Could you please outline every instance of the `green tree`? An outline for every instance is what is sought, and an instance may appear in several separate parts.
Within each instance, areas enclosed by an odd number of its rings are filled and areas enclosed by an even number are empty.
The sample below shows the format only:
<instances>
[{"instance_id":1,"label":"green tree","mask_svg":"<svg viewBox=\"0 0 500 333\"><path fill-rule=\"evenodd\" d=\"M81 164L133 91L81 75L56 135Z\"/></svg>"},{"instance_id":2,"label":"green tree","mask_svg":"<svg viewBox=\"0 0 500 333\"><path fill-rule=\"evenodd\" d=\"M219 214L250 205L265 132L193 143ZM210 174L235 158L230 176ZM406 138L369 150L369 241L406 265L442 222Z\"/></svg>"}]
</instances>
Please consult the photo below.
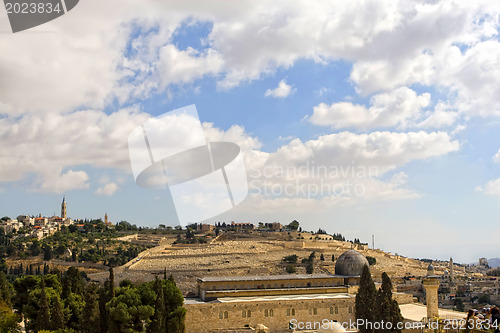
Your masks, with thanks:
<instances>
[{"instance_id":1,"label":"green tree","mask_svg":"<svg viewBox=\"0 0 500 333\"><path fill-rule=\"evenodd\" d=\"M14 333L21 332L19 324L21 320L20 315L14 314L12 310L8 304L4 301L0 299L0 333Z\"/></svg>"},{"instance_id":2,"label":"green tree","mask_svg":"<svg viewBox=\"0 0 500 333\"><path fill-rule=\"evenodd\" d=\"M286 272L292 274L296 272L296 269L294 264L288 264L286 267Z\"/></svg>"},{"instance_id":3,"label":"green tree","mask_svg":"<svg viewBox=\"0 0 500 333\"><path fill-rule=\"evenodd\" d=\"M65 324L64 314L63 312L63 308L60 301L59 296L55 297L54 298L51 314L51 329L54 330L63 329Z\"/></svg>"},{"instance_id":4,"label":"green tree","mask_svg":"<svg viewBox=\"0 0 500 333\"><path fill-rule=\"evenodd\" d=\"M371 256L366 256L366 260L367 259L370 266L375 265L376 263L376 258L375 258Z\"/></svg>"},{"instance_id":5,"label":"green tree","mask_svg":"<svg viewBox=\"0 0 500 333\"><path fill-rule=\"evenodd\" d=\"M288 263L293 264L297 263L298 257L296 254L292 254L294 255L285 256L282 260Z\"/></svg>"},{"instance_id":6,"label":"green tree","mask_svg":"<svg viewBox=\"0 0 500 333\"><path fill-rule=\"evenodd\" d=\"M375 319L375 315L374 311L376 294L376 290L375 285L372 279L369 269L367 265L364 265L362 273L360 279L360 283L358 292L355 297L356 319L363 320L365 323L368 322L374 323ZM364 325L361 325L357 328L363 333L370 333L374 330Z\"/></svg>"},{"instance_id":7,"label":"green tree","mask_svg":"<svg viewBox=\"0 0 500 333\"><path fill-rule=\"evenodd\" d=\"M110 298L113 298L115 296L115 292L114 277L113 267L110 267L109 270L109 292Z\"/></svg>"},{"instance_id":8,"label":"green tree","mask_svg":"<svg viewBox=\"0 0 500 333\"><path fill-rule=\"evenodd\" d=\"M12 295L11 291L11 287L8 281L7 280L5 273L2 271L0 271L0 300L2 300L10 306L11 304L11 295Z\"/></svg>"},{"instance_id":9,"label":"green tree","mask_svg":"<svg viewBox=\"0 0 500 333\"><path fill-rule=\"evenodd\" d=\"M391 280L385 271L382 275L382 284L377 293L375 304L375 321L382 322L391 323L391 329L380 330L380 332L395 332L400 333L402 329L398 329L398 323L404 321L400 311L397 301L393 300L392 295L392 284Z\"/></svg>"},{"instance_id":10,"label":"green tree","mask_svg":"<svg viewBox=\"0 0 500 333\"><path fill-rule=\"evenodd\" d=\"M100 327L100 311L97 291L98 287L92 283L86 288L84 298L85 305L82 312L82 316L80 318L80 325L82 332L87 333L92 333L96 331L96 328Z\"/></svg>"},{"instance_id":11,"label":"green tree","mask_svg":"<svg viewBox=\"0 0 500 333\"><path fill-rule=\"evenodd\" d=\"M41 296L38 304L39 308L36 319L35 330L37 331L50 329L50 314L49 305L45 289L45 284L44 279L41 279Z\"/></svg>"},{"instance_id":12,"label":"green tree","mask_svg":"<svg viewBox=\"0 0 500 333\"><path fill-rule=\"evenodd\" d=\"M300 223L298 221L294 220L289 224L287 225L287 229L288 228L292 230L298 230Z\"/></svg>"},{"instance_id":13,"label":"green tree","mask_svg":"<svg viewBox=\"0 0 500 333\"><path fill-rule=\"evenodd\" d=\"M312 260L308 260L306 266L306 273L309 274L313 274L314 270L313 262Z\"/></svg>"},{"instance_id":14,"label":"green tree","mask_svg":"<svg viewBox=\"0 0 500 333\"><path fill-rule=\"evenodd\" d=\"M154 313L151 324L149 326L147 332L152 333L159 333L166 332L166 319L167 315L165 307L165 301L164 297L163 286L160 280L156 279L154 285L154 290L157 296L155 303L155 308Z\"/></svg>"}]
</instances>

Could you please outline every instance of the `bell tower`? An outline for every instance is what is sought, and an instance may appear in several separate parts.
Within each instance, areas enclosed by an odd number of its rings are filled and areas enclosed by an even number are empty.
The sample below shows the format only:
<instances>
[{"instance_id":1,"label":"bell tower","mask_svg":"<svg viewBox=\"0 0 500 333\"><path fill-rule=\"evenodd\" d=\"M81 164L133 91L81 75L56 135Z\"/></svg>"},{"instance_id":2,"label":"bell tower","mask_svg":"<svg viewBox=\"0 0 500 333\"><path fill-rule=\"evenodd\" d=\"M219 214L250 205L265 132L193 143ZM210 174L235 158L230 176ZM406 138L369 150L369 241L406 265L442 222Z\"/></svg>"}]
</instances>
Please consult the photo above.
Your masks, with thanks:
<instances>
[{"instance_id":1,"label":"bell tower","mask_svg":"<svg viewBox=\"0 0 500 333\"><path fill-rule=\"evenodd\" d=\"M65 196L64 195L63 200L61 206L61 217L63 220L67 218L67 208L65 200Z\"/></svg>"}]
</instances>

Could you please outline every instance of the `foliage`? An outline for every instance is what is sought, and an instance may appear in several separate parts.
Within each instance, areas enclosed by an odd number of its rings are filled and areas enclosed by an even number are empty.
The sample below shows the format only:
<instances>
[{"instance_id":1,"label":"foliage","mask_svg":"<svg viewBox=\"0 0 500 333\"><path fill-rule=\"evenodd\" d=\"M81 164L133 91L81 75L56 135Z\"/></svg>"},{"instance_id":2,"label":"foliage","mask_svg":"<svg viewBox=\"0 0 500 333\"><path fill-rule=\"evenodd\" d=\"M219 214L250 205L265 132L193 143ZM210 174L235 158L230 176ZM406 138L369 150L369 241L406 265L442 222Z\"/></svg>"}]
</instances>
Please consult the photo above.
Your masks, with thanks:
<instances>
[{"instance_id":1,"label":"foliage","mask_svg":"<svg viewBox=\"0 0 500 333\"><path fill-rule=\"evenodd\" d=\"M404 321L400 311L397 301L392 298L392 284L390 279L388 275L384 272L382 275L382 284L377 293L375 301L375 320L379 322L391 322L391 329L386 328L386 330L381 331L388 332L401 333L401 329L397 329L398 323Z\"/></svg>"},{"instance_id":2,"label":"foliage","mask_svg":"<svg viewBox=\"0 0 500 333\"><path fill-rule=\"evenodd\" d=\"M296 272L296 269L294 264L288 264L286 267L286 272L292 274Z\"/></svg>"},{"instance_id":3,"label":"foliage","mask_svg":"<svg viewBox=\"0 0 500 333\"><path fill-rule=\"evenodd\" d=\"M294 255L290 255L283 258L283 262L284 261L288 263L293 264L297 263L298 257L296 254L292 254Z\"/></svg>"},{"instance_id":4,"label":"foliage","mask_svg":"<svg viewBox=\"0 0 500 333\"><path fill-rule=\"evenodd\" d=\"M21 322L21 317L13 312L9 305L4 301L0 299L0 333L10 333L21 332L19 324L20 320Z\"/></svg>"},{"instance_id":5,"label":"foliage","mask_svg":"<svg viewBox=\"0 0 500 333\"><path fill-rule=\"evenodd\" d=\"M291 223L286 226L289 229L294 230L298 230L300 223L298 221L294 220Z\"/></svg>"},{"instance_id":6,"label":"foliage","mask_svg":"<svg viewBox=\"0 0 500 333\"><path fill-rule=\"evenodd\" d=\"M360 279L360 284L358 292L355 299L356 319L364 320L364 322L374 322L375 316L374 309L375 305L376 291L375 285L372 279L368 266L364 265L362 273ZM372 333L374 330L361 324L358 328L361 333Z\"/></svg>"},{"instance_id":7,"label":"foliage","mask_svg":"<svg viewBox=\"0 0 500 333\"><path fill-rule=\"evenodd\" d=\"M376 258L371 256L366 256L366 260L367 259L370 266L371 266L376 264Z\"/></svg>"}]
</instances>

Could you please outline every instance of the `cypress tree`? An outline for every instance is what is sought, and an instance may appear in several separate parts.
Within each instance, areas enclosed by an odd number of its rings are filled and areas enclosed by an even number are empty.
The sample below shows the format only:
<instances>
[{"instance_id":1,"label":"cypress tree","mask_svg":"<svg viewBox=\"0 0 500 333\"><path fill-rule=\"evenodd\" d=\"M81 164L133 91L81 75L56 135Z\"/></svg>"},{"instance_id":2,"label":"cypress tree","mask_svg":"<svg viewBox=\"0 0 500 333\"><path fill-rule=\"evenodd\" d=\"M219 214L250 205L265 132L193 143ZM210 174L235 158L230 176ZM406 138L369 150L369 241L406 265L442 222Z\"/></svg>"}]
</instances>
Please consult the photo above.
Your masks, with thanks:
<instances>
[{"instance_id":1,"label":"cypress tree","mask_svg":"<svg viewBox=\"0 0 500 333\"><path fill-rule=\"evenodd\" d=\"M6 304L10 306L11 304L11 298L12 296L9 284L7 280L6 276L4 272L0 271L0 300L3 300Z\"/></svg>"},{"instance_id":2,"label":"cypress tree","mask_svg":"<svg viewBox=\"0 0 500 333\"><path fill-rule=\"evenodd\" d=\"M109 285L108 287L109 281L105 281L104 286L104 287L99 289L99 306L100 328L100 333L107 333L108 331L108 313L106 310L106 303L110 300L108 291L109 287Z\"/></svg>"},{"instance_id":3,"label":"cypress tree","mask_svg":"<svg viewBox=\"0 0 500 333\"><path fill-rule=\"evenodd\" d=\"M55 298L52 310L51 319L51 329L54 330L63 329L65 323L63 310L59 297L55 297Z\"/></svg>"},{"instance_id":4,"label":"cypress tree","mask_svg":"<svg viewBox=\"0 0 500 333\"><path fill-rule=\"evenodd\" d=\"M375 320L374 305L375 307L376 290L375 285L372 279L369 269L366 264L363 268L362 274L360 278L360 283L358 292L355 299L356 319L362 319L365 323L368 322L373 323ZM366 325L362 325L357 328L363 333L372 333L374 329L370 329Z\"/></svg>"},{"instance_id":5,"label":"cypress tree","mask_svg":"<svg viewBox=\"0 0 500 333\"><path fill-rule=\"evenodd\" d=\"M166 321L167 315L165 307L165 301L163 287L162 282L156 278L154 285L154 289L157 296L155 303L155 311L153 316L152 321L148 328L147 333L157 333L166 332L167 327L166 326Z\"/></svg>"},{"instance_id":6,"label":"cypress tree","mask_svg":"<svg viewBox=\"0 0 500 333\"><path fill-rule=\"evenodd\" d=\"M94 285L89 285L85 292L84 301L85 299L85 305L80 318L80 325L83 332L87 333L91 333L96 332L96 328L100 327L100 305L98 301L99 297L96 292L97 287Z\"/></svg>"},{"instance_id":7,"label":"cypress tree","mask_svg":"<svg viewBox=\"0 0 500 333\"><path fill-rule=\"evenodd\" d=\"M109 291L110 299L114 297L115 297L114 282L114 276L113 267L111 266L109 270Z\"/></svg>"},{"instance_id":8,"label":"cypress tree","mask_svg":"<svg viewBox=\"0 0 500 333\"><path fill-rule=\"evenodd\" d=\"M392 326L392 329L381 330L381 332L395 332L399 333L402 331L397 328L398 323L404 320L403 319L397 301L393 300L392 295L392 285L390 277L384 272L382 275L382 285L378 291L376 301L376 320L378 321L391 322Z\"/></svg>"},{"instance_id":9,"label":"cypress tree","mask_svg":"<svg viewBox=\"0 0 500 333\"><path fill-rule=\"evenodd\" d=\"M35 326L35 330L38 331L43 330L47 330L51 327L49 327L50 321L50 317L49 306L47 296L45 290L45 285L44 278L42 278L41 281L41 296L39 302L39 309L37 315Z\"/></svg>"}]
</instances>

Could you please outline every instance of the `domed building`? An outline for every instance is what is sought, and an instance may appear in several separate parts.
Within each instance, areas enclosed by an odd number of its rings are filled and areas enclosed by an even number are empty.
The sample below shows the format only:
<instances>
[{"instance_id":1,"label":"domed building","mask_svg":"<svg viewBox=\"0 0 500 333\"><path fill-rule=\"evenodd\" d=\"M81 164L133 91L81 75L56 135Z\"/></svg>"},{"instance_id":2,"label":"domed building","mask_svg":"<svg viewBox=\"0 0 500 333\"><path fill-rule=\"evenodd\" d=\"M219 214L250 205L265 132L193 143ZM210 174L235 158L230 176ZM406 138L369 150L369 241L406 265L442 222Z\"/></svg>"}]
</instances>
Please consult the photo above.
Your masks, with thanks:
<instances>
[{"instance_id":1,"label":"domed building","mask_svg":"<svg viewBox=\"0 0 500 333\"><path fill-rule=\"evenodd\" d=\"M365 265L369 266L368 260L360 252L351 249L343 253L337 260L335 266L335 274L343 276L359 276L362 274L363 268Z\"/></svg>"}]
</instances>

